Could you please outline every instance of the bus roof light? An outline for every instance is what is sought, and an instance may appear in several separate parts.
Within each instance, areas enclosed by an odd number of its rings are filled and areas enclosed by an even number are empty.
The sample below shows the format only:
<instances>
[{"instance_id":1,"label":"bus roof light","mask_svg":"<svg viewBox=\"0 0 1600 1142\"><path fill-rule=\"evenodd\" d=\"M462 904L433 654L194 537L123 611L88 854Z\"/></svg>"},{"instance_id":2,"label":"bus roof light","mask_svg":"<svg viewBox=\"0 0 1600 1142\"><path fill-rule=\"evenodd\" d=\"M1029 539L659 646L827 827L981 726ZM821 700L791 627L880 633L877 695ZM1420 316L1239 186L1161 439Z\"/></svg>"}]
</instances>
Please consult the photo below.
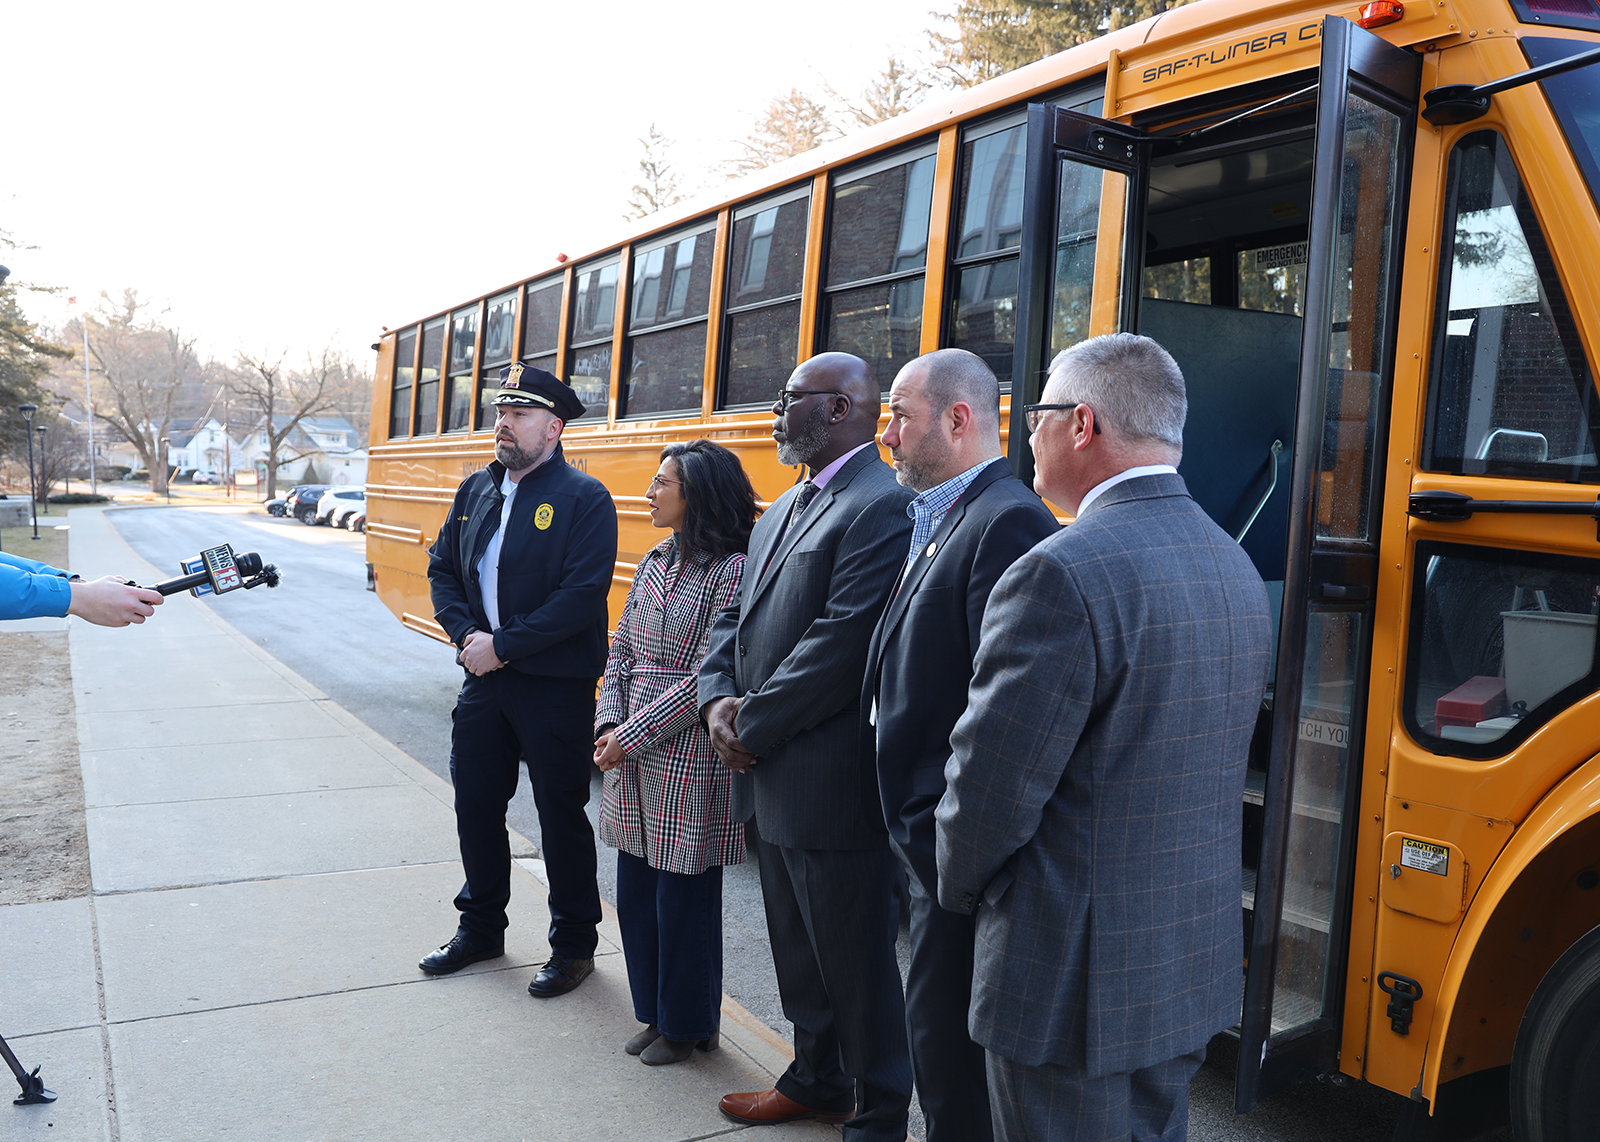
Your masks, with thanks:
<instances>
[{"instance_id":1,"label":"bus roof light","mask_svg":"<svg viewBox=\"0 0 1600 1142\"><path fill-rule=\"evenodd\" d=\"M1368 30L1401 21L1404 15L1404 5L1398 0L1375 0L1362 6L1356 23L1363 28Z\"/></svg>"}]
</instances>

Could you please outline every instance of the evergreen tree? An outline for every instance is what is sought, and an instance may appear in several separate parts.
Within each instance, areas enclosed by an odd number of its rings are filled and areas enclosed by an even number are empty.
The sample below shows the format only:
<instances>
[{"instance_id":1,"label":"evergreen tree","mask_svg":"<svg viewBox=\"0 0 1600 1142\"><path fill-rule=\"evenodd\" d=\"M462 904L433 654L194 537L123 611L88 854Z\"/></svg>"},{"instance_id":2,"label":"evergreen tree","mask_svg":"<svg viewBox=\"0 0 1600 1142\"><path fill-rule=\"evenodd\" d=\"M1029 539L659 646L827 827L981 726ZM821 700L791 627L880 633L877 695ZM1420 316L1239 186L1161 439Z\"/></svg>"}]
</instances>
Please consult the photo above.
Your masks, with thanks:
<instances>
[{"instance_id":1,"label":"evergreen tree","mask_svg":"<svg viewBox=\"0 0 1600 1142\"><path fill-rule=\"evenodd\" d=\"M959 0L955 11L942 17L953 25L953 35L930 32L938 69L945 81L959 87L968 87L1120 28L1180 6L1192 0L1132 0L1123 4L1100 0Z\"/></svg>"},{"instance_id":2,"label":"evergreen tree","mask_svg":"<svg viewBox=\"0 0 1600 1142\"><path fill-rule=\"evenodd\" d=\"M55 292L46 288L23 285L7 274L0 274L0 457L26 462L28 445L26 420L15 411L20 404L40 405L40 412L35 414L35 423L53 423L58 404L43 385L53 359L71 358L71 352L54 343L53 338L30 321L21 309L19 294L24 289L46 292ZM0 250L25 250L6 232L0 230Z\"/></svg>"},{"instance_id":3,"label":"evergreen tree","mask_svg":"<svg viewBox=\"0 0 1600 1142\"><path fill-rule=\"evenodd\" d=\"M646 135L638 140L644 150L639 163L640 181L631 188L626 217L630 219L645 218L677 203L685 197L680 191L680 182L674 166L666 157L674 142L652 122Z\"/></svg>"}]
</instances>

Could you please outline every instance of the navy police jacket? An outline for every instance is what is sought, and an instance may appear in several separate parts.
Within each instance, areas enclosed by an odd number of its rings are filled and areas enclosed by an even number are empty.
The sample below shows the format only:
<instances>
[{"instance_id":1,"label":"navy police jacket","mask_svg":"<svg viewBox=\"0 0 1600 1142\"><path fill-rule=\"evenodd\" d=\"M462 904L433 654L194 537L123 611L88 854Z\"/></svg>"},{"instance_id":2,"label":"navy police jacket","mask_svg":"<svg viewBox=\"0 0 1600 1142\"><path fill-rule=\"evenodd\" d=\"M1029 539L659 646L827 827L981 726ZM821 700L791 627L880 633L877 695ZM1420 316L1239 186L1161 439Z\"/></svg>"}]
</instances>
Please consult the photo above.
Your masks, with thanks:
<instances>
[{"instance_id":1,"label":"navy police jacket","mask_svg":"<svg viewBox=\"0 0 1600 1142\"><path fill-rule=\"evenodd\" d=\"M614 576L618 537L617 514L610 494L600 481L567 465L558 442L554 455L521 478L498 562L500 627L492 632L496 654L521 673L537 675L599 678L607 661L608 595ZM458 647L473 630L490 629L482 604L478 564L500 524L504 466L497 461L463 481L430 552L428 572L436 620Z\"/></svg>"}]
</instances>

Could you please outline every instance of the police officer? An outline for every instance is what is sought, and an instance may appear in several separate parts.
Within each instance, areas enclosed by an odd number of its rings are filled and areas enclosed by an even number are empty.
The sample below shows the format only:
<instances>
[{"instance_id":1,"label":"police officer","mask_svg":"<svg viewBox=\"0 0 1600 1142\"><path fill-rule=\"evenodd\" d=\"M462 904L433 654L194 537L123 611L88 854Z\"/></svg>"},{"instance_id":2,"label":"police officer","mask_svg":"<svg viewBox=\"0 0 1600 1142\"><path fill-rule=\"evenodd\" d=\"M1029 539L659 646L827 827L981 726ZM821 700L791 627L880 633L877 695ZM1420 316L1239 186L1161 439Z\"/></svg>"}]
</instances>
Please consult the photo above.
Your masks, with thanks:
<instances>
[{"instance_id":1,"label":"police officer","mask_svg":"<svg viewBox=\"0 0 1600 1142\"><path fill-rule=\"evenodd\" d=\"M587 817L596 683L607 660L607 601L617 553L617 517L613 501L602 483L566 464L559 441L565 422L586 412L571 388L549 372L516 363L500 372L501 387L491 397L496 409L494 463L463 481L430 553L429 576L436 618L455 644L466 675L455 707L450 762L465 883L455 902L461 916L455 937L419 962L422 971L439 976L503 954L510 886L510 853L504 817L525 759L537 808L549 888L551 956L530 984L530 994L544 999L574 990L592 971L600 909L593 833Z\"/></svg>"}]
</instances>

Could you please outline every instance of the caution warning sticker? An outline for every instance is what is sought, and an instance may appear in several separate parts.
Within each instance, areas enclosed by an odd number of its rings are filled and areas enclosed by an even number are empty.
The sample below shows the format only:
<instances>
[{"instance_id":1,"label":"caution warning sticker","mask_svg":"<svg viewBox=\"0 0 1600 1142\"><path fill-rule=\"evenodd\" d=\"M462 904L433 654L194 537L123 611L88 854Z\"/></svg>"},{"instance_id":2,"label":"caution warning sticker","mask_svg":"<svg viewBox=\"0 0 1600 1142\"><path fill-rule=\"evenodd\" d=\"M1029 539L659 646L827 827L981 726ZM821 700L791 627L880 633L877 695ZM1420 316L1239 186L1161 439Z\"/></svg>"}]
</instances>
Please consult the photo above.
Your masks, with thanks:
<instances>
[{"instance_id":1,"label":"caution warning sticker","mask_svg":"<svg viewBox=\"0 0 1600 1142\"><path fill-rule=\"evenodd\" d=\"M1449 851L1448 847L1415 839L1402 837L1401 842L1400 862L1403 867L1444 876L1448 875Z\"/></svg>"}]
</instances>

